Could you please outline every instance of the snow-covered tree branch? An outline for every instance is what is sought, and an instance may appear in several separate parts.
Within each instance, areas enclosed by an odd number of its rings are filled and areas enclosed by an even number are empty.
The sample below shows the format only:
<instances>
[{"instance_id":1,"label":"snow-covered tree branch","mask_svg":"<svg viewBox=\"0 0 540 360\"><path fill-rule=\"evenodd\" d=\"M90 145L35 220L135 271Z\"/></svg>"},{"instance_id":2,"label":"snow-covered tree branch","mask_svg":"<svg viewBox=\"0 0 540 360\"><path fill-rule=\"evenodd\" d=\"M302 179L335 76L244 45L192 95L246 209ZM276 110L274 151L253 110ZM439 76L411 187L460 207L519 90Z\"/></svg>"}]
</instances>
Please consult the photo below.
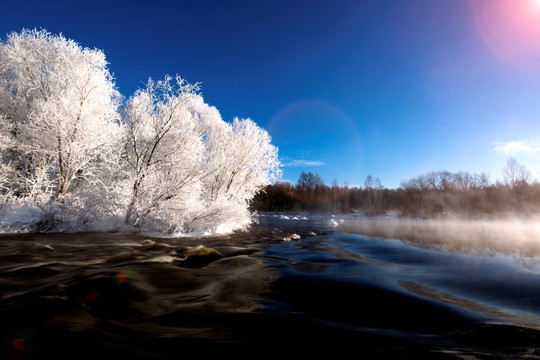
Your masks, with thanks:
<instances>
[{"instance_id":1,"label":"snow-covered tree branch","mask_svg":"<svg viewBox=\"0 0 540 360\"><path fill-rule=\"evenodd\" d=\"M107 217L122 218L121 223L131 229L166 232L214 231L223 226L231 229L250 222L249 203L257 191L281 175L276 150L271 143L269 134L249 119L236 119L231 123L223 121L217 109L205 103L199 92L199 84L191 84L178 76L156 81L149 79L145 88L139 90L124 103L115 85L103 52L99 50L84 48L74 41L42 30L25 30L9 34L5 42L0 42L0 191L2 203L32 203L51 219L84 223L101 221Z\"/></svg>"},{"instance_id":2,"label":"snow-covered tree branch","mask_svg":"<svg viewBox=\"0 0 540 360\"><path fill-rule=\"evenodd\" d=\"M196 92L199 86L189 84L179 77L175 78L176 84L171 83L172 78L168 76L163 80L157 81L149 80L145 89L138 90L127 102L124 112L124 121L128 127L125 144L126 160L129 166L131 192L126 210L125 223L129 225L139 225L153 213L157 212L164 203L185 200L186 195L198 194L198 177L200 170L200 156L202 152L202 144L200 136L198 136L196 120L188 110L190 103L197 101L199 97ZM192 201L198 201L195 197Z\"/></svg>"},{"instance_id":3,"label":"snow-covered tree branch","mask_svg":"<svg viewBox=\"0 0 540 360\"><path fill-rule=\"evenodd\" d=\"M131 225L149 227L161 226L164 231L186 231L209 228L224 222L231 222L231 214L228 210L234 207L238 217L232 222L245 223L249 217L247 210L248 203L258 190L279 175L279 163L277 159L277 149L271 145L269 135L252 121L235 119L232 124L223 121L217 109L206 104L198 92L198 84L191 85L177 76L174 80L167 76L164 80L158 81L149 80L146 88L138 91L126 104L124 118L128 131L126 138L126 153L131 175L131 192L126 210L125 223Z\"/></svg>"},{"instance_id":4,"label":"snow-covered tree branch","mask_svg":"<svg viewBox=\"0 0 540 360\"><path fill-rule=\"evenodd\" d=\"M5 125L13 139L13 145L7 150L11 155L9 160L20 178L15 190L21 195L30 197L36 200L54 198L63 204L65 196L73 187L74 181L79 179L94 180L100 176L100 158L112 153L119 139L118 110L120 95L116 90L103 53L99 50L83 48L72 40L51 34L43 30L24 30L20 33L11 33L0 48L0 113L5 114Z\"/></svg>"}]
</instances>

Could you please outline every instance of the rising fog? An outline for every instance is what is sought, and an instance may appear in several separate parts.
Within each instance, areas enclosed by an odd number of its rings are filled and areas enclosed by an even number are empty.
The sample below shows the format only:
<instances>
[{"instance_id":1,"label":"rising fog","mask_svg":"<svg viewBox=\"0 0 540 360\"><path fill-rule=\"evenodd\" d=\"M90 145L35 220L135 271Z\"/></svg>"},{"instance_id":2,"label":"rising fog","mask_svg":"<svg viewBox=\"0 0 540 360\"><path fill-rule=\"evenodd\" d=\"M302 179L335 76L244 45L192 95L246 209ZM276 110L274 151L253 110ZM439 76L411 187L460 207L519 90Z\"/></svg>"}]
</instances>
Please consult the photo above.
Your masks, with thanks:
<instances>
[{"instance_id":1,"label":"rising fog","mask_svg":"<svg viewBox=\"0 0 540 360\"><path fill-rule=\"evenodd\" d=\"M459 219L441 220L391 219L346 219L339 227L339 231L354 233L374 237L397 239L409 242L415 245L438 250L477 255L490 255L503 254L516 257L528 262L540 255L540 217L523 219L511 218L496 220L463 220Z\"/></svg>"}]
</instances>

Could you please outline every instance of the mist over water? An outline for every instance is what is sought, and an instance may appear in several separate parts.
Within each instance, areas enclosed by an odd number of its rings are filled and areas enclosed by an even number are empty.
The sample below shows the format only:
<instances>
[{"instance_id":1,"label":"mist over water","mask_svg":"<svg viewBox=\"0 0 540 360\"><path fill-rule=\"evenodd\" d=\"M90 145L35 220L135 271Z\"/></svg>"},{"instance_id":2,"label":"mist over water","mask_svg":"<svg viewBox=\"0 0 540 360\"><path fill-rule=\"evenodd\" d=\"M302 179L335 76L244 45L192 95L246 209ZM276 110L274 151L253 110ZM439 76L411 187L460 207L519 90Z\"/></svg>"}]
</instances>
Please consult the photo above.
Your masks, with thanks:
<instances>
[{"instance_id":1,"label":"mist over water","mask_svg":"<svg viewBox=\"0 0 540 360\"><path fill-rule=\"evenodd\" d=\"M536 265L534 222L504 221L489 226L490 222L444 222L342 219L304 214L297 216L264 213L250 231L215 237L158 238L129 234L96 233L0 235L0 358L12 359L71 358L93 359L104 355L134 359L173 359L197 356L205 358L229 355L238 358L336 356L375 358L447 359L534 358L540 356L540 270ZM529 245L510 246L517 239Z\"/></svg>"},{"instance_id":2,"label":"mist over water","mask_svg":"<svg viewBox=\"0 0 540 360\"><path fill-rule=\"evenodd\" d=\"M402 219L390 218L384 219L368 218L360 219L348 218L343 221L339 228L342 231L370 236L403 240L415 245L440 250L465 254L482 255L493 255L502 254L514 256L518 258L528 258L533 260L540 255L540 218L519 218L515 217L496 220L468 220L454 219L434 220Z\"/></svg>"}]
</instances>

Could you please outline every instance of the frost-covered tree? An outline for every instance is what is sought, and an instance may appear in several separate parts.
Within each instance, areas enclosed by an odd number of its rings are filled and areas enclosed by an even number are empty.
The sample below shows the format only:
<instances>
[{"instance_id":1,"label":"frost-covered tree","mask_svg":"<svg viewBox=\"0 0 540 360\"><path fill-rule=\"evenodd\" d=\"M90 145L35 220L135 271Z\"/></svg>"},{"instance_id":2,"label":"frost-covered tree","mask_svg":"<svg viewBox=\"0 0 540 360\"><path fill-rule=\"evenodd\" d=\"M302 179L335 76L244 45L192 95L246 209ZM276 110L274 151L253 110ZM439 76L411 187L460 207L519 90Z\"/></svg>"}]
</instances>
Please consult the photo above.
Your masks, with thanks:
<instances>
[{"instance_id":1,"label":"frost-covered tree","mask_svg":"<svg viewBox=\"0 0 540 360\"><path fill-rule=\"evenodd\" d=\"M102 50L82 48L77 42L42 30L25 30L10 35L0 44L0 200L30 202L44 210L44 215L53 217L52 222L98 220L110 216L123 218L123 223L129 227L152 231L175 232L215 230L223 223L230 228L250 221L249 203L257 191L280 175L277 153L267 132L248 119L235 119L231 124L223 121L217 109L205 103L196 84L190 84L179 77L155 81L151 80L122 105Z\"/></svg>"},{"instance_id":2,"label":"frost-covered tree","mask_svg":"<svg viewBox=\"0 0 540 360\"><path fill-rule=\"evenodd\" d=\"M276 146L271 145L271 139L268 133L257 125L250 119L236 119L230 124L221 122L214 125L214 132L205 136L206 159L207 159L204 179L204 188L203 201L205 205L204 211L200 212L197 219L217 220L221 223L244 223L250 218L248 206L254 195L266 185L278 179L281 173Z\"/></svg>"},{"instance_id":3,"label":"frost-covered tree","mask_svg":"<svg viewBox=\"0 0 540 360\"><path fill-rule=\"evenodd\" d=\"M169 232L199 230L215 226L225 222L244 222L249 218L248 203L256 192L279 174L279 163L277 159L277 149L271 145L269 135L252 121L235 119L232 124L224 122L216 108L204 103L197 84L191 85L178 76L174 80L168 76L163 80L157 81L149 80L145 89L140 89L127 102L124 113L124 121L127 126L126 157L130 173L130 195L127 201L125 223L134 226L155 227L157 223L164 230Z\"/></svg>"},{"instance_id":4,"label":"frost-covered tree","mask_svg":"<svg viewBox=\"0 0 540 360\"><path fill-rule=\"evenodd\" d=\"M4 165L8 161L17 177L13 179L12 186L20 196L41 200L54 199L64 203L66 194L74 189L78 183L87 182L95 183L102 180L100 170L107 156L118 153L119 129L117 111L120 96L115 87L103 52L96 49L82 48L79 44L60 35L54 35L44 30L24 30L19 33L11 33L5 42L0 44L0 113L4 116L2 130L9 131L2 136L9 136L13 141L11 147L5 151Z\"/></svg>"},{"instance_id":5,"label":"frost-covered tree","mask_svg":"<svg viewBox=\"0 0 540 360\"><path fill-rule=\"evenodd\" d=\"M200 102L200 97L197 93L198 85L191 85L179 77L176 78L176 84L171 83L172 78L167 76L164 80L157 81L149 80L145 89L140 89L127 102L124 112L124 121L127 125L126 150L126 160L129 166L130 193L126 210L125 223L129 225L140 225L151 215L154 222L167 203L196 202L198 199L202 148L202 139L198 132L197 120L189 110L191 103Z\"/></svg>"},{"instance_id":6,"label":"frost-covered tree","mask_svg":"<svg viewBox=\"0 0 540 360\"><path fill-rule=\"evenodd\" d=\"M0 115L0 201L0 209L2 206L2 202L6 202L10 198L13 193L12 188L11 189L13 175L12 162L8 155L8 151L13 147L13 141L10 135L10 127L6 120Z\"/></svg>"},{"instance_id":7,"label":"frost-covered tree","mask_svg":"<svg viewBox=\"0 0 540 360\"><path fill-rule=\"evenodd\" d=\"M208 180L209 192L206 197L211 200L215 200L222 196L240 201L245 201L251 199L262 185L272 182L279 177L279 163L277 159L277 149L271 143L270 135L263 129L258 126L250 119L241 119L235 118L233 122L222 135L220 142L223 146L216 149L209 147L209 154L219 162L211 172L212 176Z\"/></svg>"}]
</instances>

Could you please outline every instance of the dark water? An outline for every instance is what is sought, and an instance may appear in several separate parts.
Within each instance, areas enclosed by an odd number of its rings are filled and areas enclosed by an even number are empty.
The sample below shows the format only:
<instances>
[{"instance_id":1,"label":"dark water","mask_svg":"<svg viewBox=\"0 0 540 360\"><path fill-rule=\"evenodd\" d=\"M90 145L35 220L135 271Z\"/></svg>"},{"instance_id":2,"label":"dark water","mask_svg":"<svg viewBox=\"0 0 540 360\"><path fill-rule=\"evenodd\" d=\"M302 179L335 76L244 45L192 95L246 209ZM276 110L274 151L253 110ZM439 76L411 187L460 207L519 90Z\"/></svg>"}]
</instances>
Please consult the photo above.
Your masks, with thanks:
<instances>
[{"instance_id":1,"label":"dark water","mask_svg":"<svg viewBox=\"0 0 540 360\"><path fill-rule=\"evenodd\" d=\"M39 359L46 358L95 359L103 356L142 359L214 358L218 356L234 356L238 358L315 357L445 359L540 358L540 272L533 258L524 263L509 255L482 256L446 252L396 240L380 239L338 232L326 227L324 222L296 221L275 222L276 218L268 217L248 232L218 237L163 239L135 235L94 233L72 234L0 235L0 359ZM217 251L206 256L186 256L202 245ZM293 233L302 237L289 241L282 240Z\"/></svg>"}]
</instances>

